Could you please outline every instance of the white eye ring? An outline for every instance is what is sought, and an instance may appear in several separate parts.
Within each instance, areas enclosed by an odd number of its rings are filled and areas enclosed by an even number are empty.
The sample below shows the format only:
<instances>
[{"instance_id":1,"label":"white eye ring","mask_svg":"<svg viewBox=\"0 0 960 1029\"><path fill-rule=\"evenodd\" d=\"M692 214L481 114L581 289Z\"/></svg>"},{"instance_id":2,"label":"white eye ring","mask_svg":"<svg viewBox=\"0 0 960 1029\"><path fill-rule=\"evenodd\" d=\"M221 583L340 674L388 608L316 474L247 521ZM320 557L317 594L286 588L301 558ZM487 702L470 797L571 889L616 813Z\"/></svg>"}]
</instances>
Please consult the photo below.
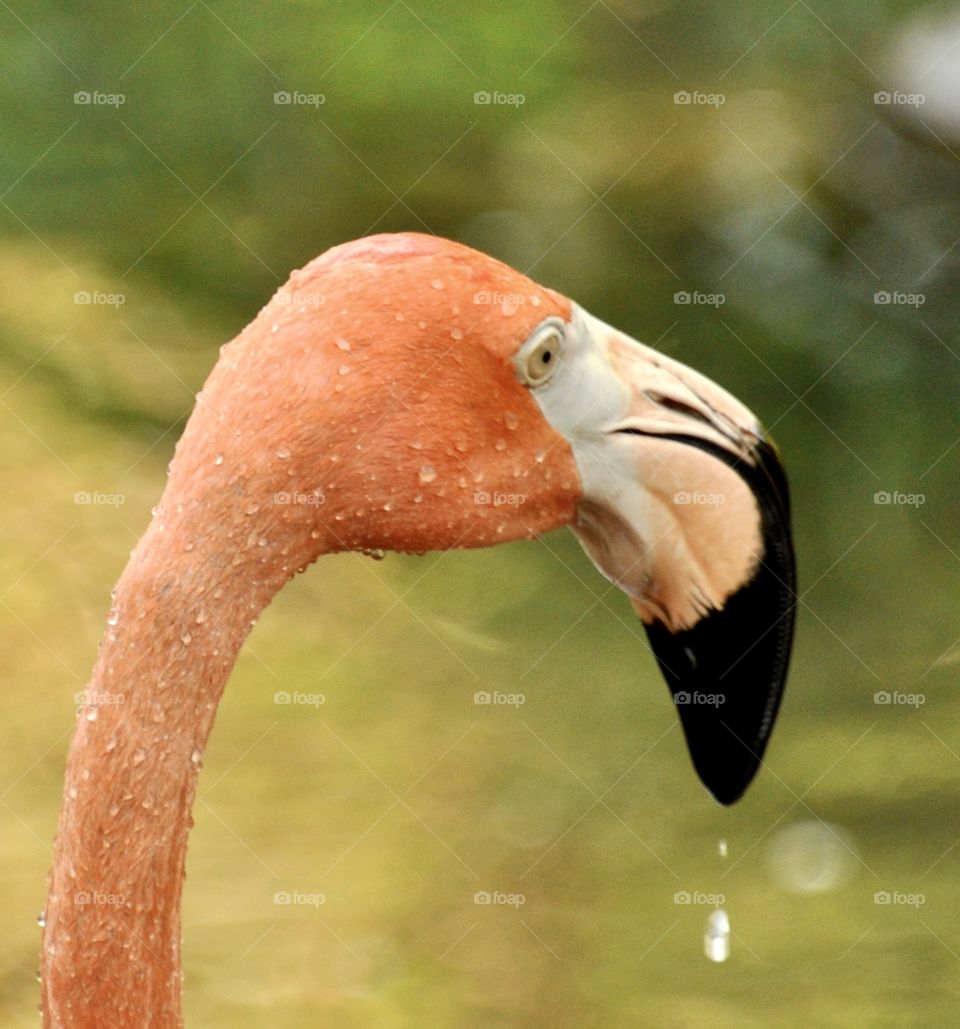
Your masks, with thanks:
<instances>
[{"instance_id":1,"label":"white eye ring","mask_svg":"<svg viewBox=\"0 0 960 1029\"><path fill-rule=\"evenodd\" d=\"M523 384L531 388L535 388L545 383L553 374L559 362L563 347L563 334L561 325L556 322L548 322L537 329L518 351L516 361L519 378Z\"/></svg>"}]
</instances>

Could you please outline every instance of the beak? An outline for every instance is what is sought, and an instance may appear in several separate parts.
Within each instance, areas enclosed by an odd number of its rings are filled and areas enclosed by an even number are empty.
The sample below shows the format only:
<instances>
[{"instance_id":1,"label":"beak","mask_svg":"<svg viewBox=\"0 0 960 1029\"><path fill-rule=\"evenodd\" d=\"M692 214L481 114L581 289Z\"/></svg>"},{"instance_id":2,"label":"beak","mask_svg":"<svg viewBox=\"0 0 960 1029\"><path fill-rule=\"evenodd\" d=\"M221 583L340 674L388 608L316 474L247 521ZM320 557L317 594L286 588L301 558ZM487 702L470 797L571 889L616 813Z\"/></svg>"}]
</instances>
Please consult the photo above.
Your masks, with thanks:
<instances>
[{"instance_id":1,"label":"beak","mask_svg":"<svg viewBox=\"0 0 960 1029\"><path fill-rule=\"evenodd\" d=\"M790 656L797 598L787 482L775 447L753 414L731 395L699 373L627 337L577 308L571 325L575 341L569 353L569 397L562 382L552 383L554 397L540 401L546 415L569 439L584 489L573 531L599 570L628 594L643 623L678 712L693 763L704 785L719 802L730 805L742 795L760 766L778 710Z\"/></svg>"}]
</instances>

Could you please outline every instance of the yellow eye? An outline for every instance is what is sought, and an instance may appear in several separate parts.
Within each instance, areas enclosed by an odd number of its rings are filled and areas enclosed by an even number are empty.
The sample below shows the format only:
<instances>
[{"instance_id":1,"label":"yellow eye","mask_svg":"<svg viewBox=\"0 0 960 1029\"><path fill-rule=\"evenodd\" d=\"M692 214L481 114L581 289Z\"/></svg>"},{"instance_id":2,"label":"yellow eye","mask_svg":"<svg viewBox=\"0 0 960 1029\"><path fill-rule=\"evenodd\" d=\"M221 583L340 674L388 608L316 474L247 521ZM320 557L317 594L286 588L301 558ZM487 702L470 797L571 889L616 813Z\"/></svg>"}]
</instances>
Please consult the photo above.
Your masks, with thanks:
<instances>
[{"instance_id":1,"label":"yellow eye","mask_svg":"<svg viewBox=\"0 0 960 1029\"><path fill-rule=\"evenodd\" d=\"M562 346L562 338L560 330L554 326L547 326L540 330L526 343L518 356L520 377L525 384L531 387L539 386L549 379L558 364Z\"/></svg>"}]
</instances>

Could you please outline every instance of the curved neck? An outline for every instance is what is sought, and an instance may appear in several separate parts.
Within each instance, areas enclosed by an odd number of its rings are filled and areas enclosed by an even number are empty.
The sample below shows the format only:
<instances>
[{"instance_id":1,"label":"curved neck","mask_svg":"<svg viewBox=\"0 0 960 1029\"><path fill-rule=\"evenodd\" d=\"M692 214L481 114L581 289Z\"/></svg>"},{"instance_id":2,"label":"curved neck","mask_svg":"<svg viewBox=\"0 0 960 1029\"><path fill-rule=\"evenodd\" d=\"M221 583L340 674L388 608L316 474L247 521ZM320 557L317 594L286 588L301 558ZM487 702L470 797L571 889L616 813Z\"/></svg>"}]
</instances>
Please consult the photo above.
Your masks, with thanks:
<instances>
[{"instance_id":1,"label":"curved neck","mask_svg":"<svg viewBox=\"0 0 960 1029\"><path fill-rule=\"evenodd\" d=\"M260 612L292 573L288 559L264 559L265 546L229 551L231 531L189 543L187 525L164 524L161 509L134 552L116 588L107 628L71 744L47 908L41 961L44 1025L61 1027L180 1026L180 903L191 809L201 760L223 689L240 648ZM313 540L309 551L303 543L294 561L307 564L324 548Z\"/></svg>"}]
</instances>

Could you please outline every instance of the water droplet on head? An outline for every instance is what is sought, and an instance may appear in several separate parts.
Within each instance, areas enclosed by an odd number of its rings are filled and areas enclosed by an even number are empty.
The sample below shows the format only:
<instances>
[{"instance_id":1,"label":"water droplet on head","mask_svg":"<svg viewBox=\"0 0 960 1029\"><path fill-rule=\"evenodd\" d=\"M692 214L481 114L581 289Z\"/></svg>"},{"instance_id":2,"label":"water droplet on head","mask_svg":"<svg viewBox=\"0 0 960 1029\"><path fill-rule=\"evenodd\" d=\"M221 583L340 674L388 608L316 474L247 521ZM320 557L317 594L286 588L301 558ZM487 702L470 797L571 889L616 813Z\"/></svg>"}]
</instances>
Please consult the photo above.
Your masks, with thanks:
<instances>
[{"instance_id":1,"label":"water droplet on head","mask_svg":"<svg viewBox=\"0 0 960 1029\"><path fill-rule=\"evenodd\" d=\"M498 451L504 451L507 447L507 443L503 440L497 440L495 444L495 449Z\"/></svg>"},{"instance_id":2,"label":"water droplet on head","mask_svg":"<svg viewBox=\"0 0 960 1029\"><path fill-rule=\"evenodd\" d=\"M188 629L183 629L180 635L181 642L185 645L189 645L192 640L192 636Z\"/></svg>"},{"instance_id":3,"label":"water droplet on head","mask_svg":"<svg viewBox=\"0 0 960 1029\"><path fill-rule=\"evenodd\" d=\"M419 476L419 480L423 483L429 483L435 481L437 477L437 473L434 467L429 465L425 465L420 467Z\"/></svg>"},{"instance_id":4,"label":"water droplet on head","mask_svg":"<svg viewBox=\"0 0 960 1029\"><path fill-rule=\"evenodd\" d=\"M111 626L117 626L119 619L119 615L116 609L111 608L107 620L107 624Z\"/></svg>"},{"instance_id":5,"label":"water droplet on head","mask_svg":"<svg viewBox=\"0 0 960 1029\"><path fill-rule=\"evenodd\" d=\"M504 421L507 428L514 431L519 425L519 419L517 415L511 412L507 412L504 416Z\"/></svg>"},{"instance_id":6,"label":"water droplet on head","mask_svg":"<svg viewBox=\"0 0 960 1029\"><path fill-rule=\"evenodd\" d=\"M198 749L194 749L191 754L191 762L194 764L199 765L202 757L202 752Z\"/></svg>"},{"instance_id":7,"label":"water droplet on head","mask_svg":"<svg viewBox=\"0 0 960 1029\"><path fill-rule=\"evenodd\" d=\"M438 290L442 290L446 287L443 281L439 279L433 279L431 282L431 288Z\"/></svg>"},{"instance_id":8,"label":"water droplet on head","mask_svg":"<svg viewBox=\"0 0 960 1029\"><path fill-rule=\"evenodd\" d=\"M146 752L143 748L138 748L134 753L132 757L132 764L136 766L140 764L145 760Z\"/></svg>"},{"instance_id":9,"label":"water droplet on head","mask_svg":"<svg viewBox=\"0 0 960 1029\"><path fill-rule=\"evenodd\" d=\"M291 456L291 451L287 446L283 446L278 448L276 452L276 457L281 460L288 460Z\"/></svg>"},{"instance_id":10,"label":"water droplet on head","mask_svg":"<svg viewBox=\"0 0 960 1029\"><path fill-rule=\"evenodd\" d=\"M351 370L349 365L345 364L341 364L338 369L338 373L340 376L344 376L350 373Z\"/></svg>"},{"instance_id":11,"label":"water droplet on head","mask_svg":"<svg viewBox=\"0 0 960 1029\"><path fill-rule=\"evenodd\" d=\"M458 328L453 328L450 332L451 338L455 341L459 341L463 339L464 335L462 331Z\"/></svg>"},{"instance_id":12,"label":"water droplet on head","mask_svg":"<svg viewBox=\"0 0 960 1029\"><path fill-rule=\"evenodd\" d=\"M85 717L88 722L96 722L98 715L98 708L92 705L87 708L86 712Z\"/></svg>"},{"instance_id":13,"label":"water droplet on head","mask_svg":"<svg viewBox=\"0 0 960 1029\"><path fill-rule=\"evenodd\" d=\"M76 788L71 786L68 790L68 796L72 799L76 799L78 795L78 792Z\"/></svg>"},{"instance_id":14,"label":"water droplet on head","mask_svg":"<svg viewBox=\"0 0 960 1029\"><path fill-rule=\"evenodd\" d=\"M215 456L214 463L217 467L218 466L222 465L224 459L222 454L218 454Z\"/></svg>"}]
</instances>

